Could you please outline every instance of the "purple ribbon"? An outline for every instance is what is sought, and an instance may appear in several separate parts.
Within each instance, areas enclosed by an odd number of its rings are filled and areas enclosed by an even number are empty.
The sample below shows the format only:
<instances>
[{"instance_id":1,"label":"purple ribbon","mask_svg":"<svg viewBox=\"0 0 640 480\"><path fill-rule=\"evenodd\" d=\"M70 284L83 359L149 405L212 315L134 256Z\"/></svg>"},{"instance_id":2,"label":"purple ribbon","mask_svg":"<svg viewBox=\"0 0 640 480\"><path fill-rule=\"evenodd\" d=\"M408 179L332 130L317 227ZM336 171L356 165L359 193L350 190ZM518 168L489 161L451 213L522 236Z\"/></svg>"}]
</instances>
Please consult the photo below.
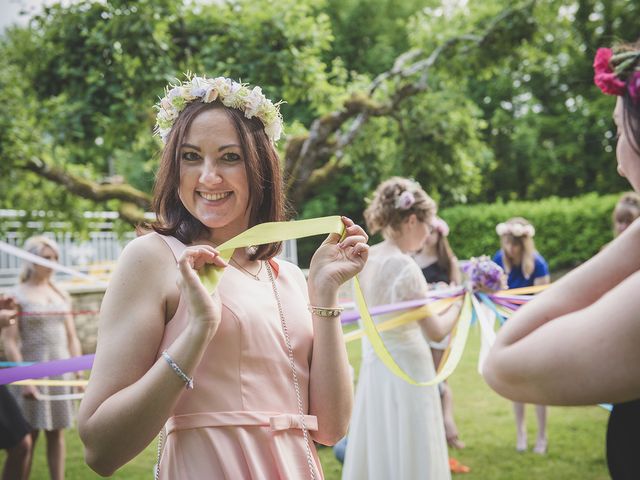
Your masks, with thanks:
<instances>
[{"instance_id":1,"label":"purple ribbon","mask_svg":"<svg viewBox=\"0 0 640 480\"><path fill-rule=\"evenodd\" d=\"M443 298L455 297L461 295L464 289L457 289L453 291L449 288L448 290L440 292L436 290L429 292L428 297L421 299L402 302L392 304L382 305L370 308L370 313L372 316L390 313L401 310L407 310L423 306ZM342 313L341 318L342 324L354 323L360 318L360 314L358 310L353 310Z\"/></svg>"},{"instance_id":2,"label":"purple ribbon","mask_svg":"<svg viewBox=\"0 0 640 480\"><path fill-rule=\"evenodd\" d=\"M28 366L8 368L0 371L0 385L6 384L28 379L35 379L52 376L60 375L66 373L91 369L95 354L89 354L72 358L38 363Z\"/></svg>"}]
</instances>

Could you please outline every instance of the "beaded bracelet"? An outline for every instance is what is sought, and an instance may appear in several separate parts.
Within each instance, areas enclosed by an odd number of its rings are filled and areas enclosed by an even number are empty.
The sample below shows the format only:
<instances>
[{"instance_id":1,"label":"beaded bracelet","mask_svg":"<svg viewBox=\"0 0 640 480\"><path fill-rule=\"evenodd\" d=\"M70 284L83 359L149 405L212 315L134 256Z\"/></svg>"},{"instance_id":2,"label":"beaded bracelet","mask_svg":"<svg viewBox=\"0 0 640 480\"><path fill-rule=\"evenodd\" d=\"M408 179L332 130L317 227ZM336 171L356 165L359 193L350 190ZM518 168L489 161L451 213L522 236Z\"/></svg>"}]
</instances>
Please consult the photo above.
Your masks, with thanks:
<instances>
[{"instance_id":1,"label":"beaded bracelet","mask_svg":"<svg viewBox=\"0 0 640 480\"><path fill-rule=\"evenodd\" d=\"M188 377L178 365L174 361L166 350L161 353L163 357L174 371L185 383L186 389L190 390L194 388L193 378Z\"/></svg>"},{"instance_id":2,"label":"beaded bracelet","mask_svg":"<svg viewBox=\"0 0 640 480\"><path fill-rule=\"evenodd\" d=\"M308 308L310 312L314 315L321 317L338 317L344 309L343 307L329 307L331 308L323 307L318 307L310 305L309 304Z\"/></svg>"}]
</instances>

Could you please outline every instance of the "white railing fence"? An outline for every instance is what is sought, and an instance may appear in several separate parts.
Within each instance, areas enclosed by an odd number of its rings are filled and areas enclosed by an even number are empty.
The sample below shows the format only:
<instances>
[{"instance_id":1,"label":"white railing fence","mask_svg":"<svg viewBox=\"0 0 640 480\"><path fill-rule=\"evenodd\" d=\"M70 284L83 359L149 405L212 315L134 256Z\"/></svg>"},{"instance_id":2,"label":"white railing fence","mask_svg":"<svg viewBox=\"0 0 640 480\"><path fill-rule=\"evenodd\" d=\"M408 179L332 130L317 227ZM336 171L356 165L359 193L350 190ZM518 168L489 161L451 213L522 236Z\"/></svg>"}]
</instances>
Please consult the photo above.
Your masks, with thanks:
<instances>
[{"instance_id":1,"label":"white railing fence","mask_svg":"<svg viewBox=\"0 0 640 480\"><path fill-rule=\"evenodd\" d=\"M91 231L87 240L74 239L72 233L63 229L43 232L42 234L54 239L60 247L60 263L64 265L96 277L96 279L105 280L109 275L124 246L135 237L135 233L131 232L121 236L110 230L112 224L108 222L99 223L101 230ZM0 250L0 289L5 289L17 283L19 275L22 269L22 260L11 254ZM18 229L19 223L15 221L16 216L10 215L0 215L5 221L7 216L13 217L9 223L5 223L4 230L10 230L2 237L3 241L21 249L27 236ZM297 245L295 240L289 240L284 243L282 252L279 257L297 264ZM57 272L56 281L66 281L71 280L71 276ZM29 227L38 232L37 226L30 222ZM86 212L95 215L99 215L103 212Z\"/></svg>"}]
</instances>

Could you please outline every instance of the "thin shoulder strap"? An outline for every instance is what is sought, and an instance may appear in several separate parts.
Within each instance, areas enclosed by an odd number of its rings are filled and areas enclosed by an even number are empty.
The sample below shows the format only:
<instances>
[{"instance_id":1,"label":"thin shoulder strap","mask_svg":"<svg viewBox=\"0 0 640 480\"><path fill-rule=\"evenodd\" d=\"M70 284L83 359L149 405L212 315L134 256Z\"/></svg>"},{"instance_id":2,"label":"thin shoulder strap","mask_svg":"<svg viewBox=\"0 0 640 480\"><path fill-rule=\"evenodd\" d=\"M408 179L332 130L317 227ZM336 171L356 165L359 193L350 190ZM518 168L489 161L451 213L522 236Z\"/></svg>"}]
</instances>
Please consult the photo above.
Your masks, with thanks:
<instances>
[{"instance_id":1,"label":"thin shoulder strap","mask_svg":"<svg viewBox=\"0 0 640 480\"><path fill-rule=\"evenodd\" d=\"M168 245L172 252L176 261L177 262L180 257L185 249L186 249L186 245L176 238L172 236L164 235L154 232L157 235Z\"/></svg>"}]
</instances>

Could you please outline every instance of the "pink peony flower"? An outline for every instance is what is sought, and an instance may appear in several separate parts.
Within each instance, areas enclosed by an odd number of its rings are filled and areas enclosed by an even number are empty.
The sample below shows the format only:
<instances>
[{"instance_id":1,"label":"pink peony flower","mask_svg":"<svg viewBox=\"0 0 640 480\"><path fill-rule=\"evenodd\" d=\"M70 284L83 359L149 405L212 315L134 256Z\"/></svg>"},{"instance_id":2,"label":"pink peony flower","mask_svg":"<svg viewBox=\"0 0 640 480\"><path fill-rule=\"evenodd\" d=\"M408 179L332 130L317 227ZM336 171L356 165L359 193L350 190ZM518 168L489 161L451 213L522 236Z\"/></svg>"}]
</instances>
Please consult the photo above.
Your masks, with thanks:
<instances>
[{"instance_id":1,"label":"pink peony flower","mask_svg":"<svg viewBox=\"0 0 640 480\"><path fill-rule=\"evenodd\" d=\"M615 75L610 65L610 61L613 54L612 50L608 48L598 48L594 61L593 67L595 72L594 79L595 84L600 88L603 93L613 95L624 95L626 84Z\"/></svg>"},{"instance_id":2,"label":"pink peony flower","mask_svg":"<svg viewBox=\"0 0 640 480\"><path fill-rule=\"evenodd\" d=\"M447 223L442 219L439 217L434 217L436 218L432 221L432 225L435 230L441 235L445 237L449 236L449 227Z\"/></svg>"}]
</instances>

